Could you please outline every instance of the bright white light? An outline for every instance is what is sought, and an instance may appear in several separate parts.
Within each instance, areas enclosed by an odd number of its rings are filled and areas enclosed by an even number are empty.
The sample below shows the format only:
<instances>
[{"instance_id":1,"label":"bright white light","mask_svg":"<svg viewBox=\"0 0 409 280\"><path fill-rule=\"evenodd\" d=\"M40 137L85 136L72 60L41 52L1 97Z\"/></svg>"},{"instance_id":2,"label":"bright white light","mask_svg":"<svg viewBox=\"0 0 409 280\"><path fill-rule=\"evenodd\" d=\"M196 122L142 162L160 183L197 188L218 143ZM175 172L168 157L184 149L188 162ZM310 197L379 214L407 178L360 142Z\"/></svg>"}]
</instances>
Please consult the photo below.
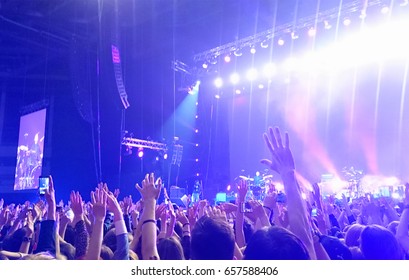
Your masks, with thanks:
<instances>
[{"instance_id":1,"label":"bright white light","mask_svg":"<svg viewBox=\"0 0 409 280\"><path fill-rule=\"evenodd\" d=\"M388 14L389 12L389 7L385 5L385 7L384 5L381 9L381 13L384 14Z\"/></svg>"},{"instance_id":2,"label":"bright white light","mask_svg":"<svg viewBox=\"0 0 409 280\"><path fill-rule=\"evenodd\" d=\"M298 33L294 31L291 33L291 38L294 40L298 39L299 37Z\"/></svg>"},{"instance_id":3,"label":"bright white light","mask_svg":"<svg viewBox=\"0 0 409 280\"><path fill-rule=\"evenodd\" d=\"M307 198L306 194L302 192L301 195L304 200L308 199Z\"/></svg>"},{"instance_id":4,"label":"bright white light","mask_svg":"<svg viewBox=\"0 0 409 280\"><path fill-rule=\"evenodd\" d=\"M217 88L221 88L223 86L223 82L222 78L219 77L214 80L214 84Z\"/></svg>"},{"instance_id":5,"label":"bright white light","mask_svg":"<svg viewBox=\"0 0 409 280\"><path fill-rule=\"evenodd\" d=\"M264 89L264 84L259 84L258 87L260 89Z\"/></svg>"},{"instance_id":6,"label":"bright white light","mask_svg":"<svg viewBox=\"0 0 409 280\"><path fill-rule=\"evenodd\" d=\"M283 46L285 43L284 39L280 38L279 38L277 42L277 43L279 46Z\"/></svg>"},{"instance_id":7,"label":"bright white light","mask_svg":"<svg viewBox=\"0 0 409 280\"><path fill-rule=\"evenodd\" d=\"M393 194L392 192L392 198L397 199L401 198L400 197L399 193L394 192Z\"/></svg>"},{"instance_id":8,"label":"bright white light","mask_svg":"<svg viewBox=\"0 0 409 280\"><path fill-rule=\"evenodd\" d=\"M286 71L295 71L297 69L298 63L297 59L293 57L291 57L287 59L284 63L284 67Z\"/></svg>"},{"instance_id":9,"label":"bright white light","mask_svg":"<svg viewBox=\"0 0 409 280\"><path fill-rule=\"evenodd\" d=\"M266 64L263 69L263 75L267 78L272 78L275 74L276 76L277 70L277 68L275 64L271 63L267 64Z\"/></svg>"},{"instance_id":10,"label":"bright white light","mask_svg":"<svg viewBox=\"0 0 409 280\"><path fill-rule=\"evenodd\" d=\"M228 55L227 54L224 58L224 60L227 64L228 63L231 61L231 57Z\"/></svg>"},{"instance_id":11,"label":"bright white light","mask_svg":"<svg viewBox=\"0 0 409 280\"><path fill-rule=\"evenodd\" d=\"M253 68L251 70L250 68L247 72L247 75L246 76L248 80L253 81L257 79L257 75L258 75L257 69Z\"/></svg>"},{"instance_id":12,"label":"bright white light","mask_svg":"<svg viewBox=\"0 0 409 280\"><path fill-rule=\"evenodd\" d=\"M316 34L316 29L312 27L308 30L308 34L310 37L314 37Z\"/></svg>"},{"instance_id":13,"label":"bright white light","mask_svg":"<svg viewBox=\"0 0 409 280\"><path fill-rule=\"evenodd\" d=\"M241 95L241 90L240 89L236 89L235 92L235 94L239 95L240 93Z\"/></svg>"},{"instance_id":14,"label":"bright white light","mask_svg":"<svg viewBox=\"0 0 409 280\"><path fill-rule=\"evenodd\" d=\"M343 21L344 26L349 26L351 23L351 19L349 18L345 18Z\"/></svg>"},{"instance_id":15,"label":"bright white light","mask_svg":"<svg viewBox=\"0 0 409 280\"><path fill-rule=\"evenodd\" d=\"M215 97L216 99L220 99L220 95L218 94L216 94Z\"/></svg>"},{"instance_id":16,"label":"bright white light","mask_svg":"<svg viewBox=\"0 0 409 280\"><path fill-rule=\"evenodd\" d=\"M230 75L230 82L234 85L239 83L240 79L240 77L238 73L234 73Z\"/></svg>"},{"instance_id":17,"label":"bright white light","mask_svg":"<svg viewBox=\"0 0 409 280\"><path fill-rule=\"evenodd\" d=\"M253 45L250 49L250 53L253 54L257 53L256 52L256 49Z\"/></svg>"},{"instance_id":18,"label":"bright white light","mask_svg":"<svg viewBox=\"0 0 409 280\"><path fill-rule=\"evenodd\" d=\"M205 70L206 69L208 68L208 64L207 63L203 63L202 66Z\"/></svg>"},{"instance_id":19,"label":"bright white light","mask_svg":"<svg viewBox=\"0 0 409 280\"><path fill-rule=\"evenodd\" d=\"M197 158L194 160L197 162L199 162L199 159Z\"/></svg>"},{"instance_id":20,"label":"bright white light","mask_svg":"<svg viewBox=\"0 0 409 280\"><path fill-rule=\"evenodd\" d=\"M325 20L324 23L324 27L327 31L328 30L332 28L332 26L329 21Z\"/></svg>"}]
</instances>

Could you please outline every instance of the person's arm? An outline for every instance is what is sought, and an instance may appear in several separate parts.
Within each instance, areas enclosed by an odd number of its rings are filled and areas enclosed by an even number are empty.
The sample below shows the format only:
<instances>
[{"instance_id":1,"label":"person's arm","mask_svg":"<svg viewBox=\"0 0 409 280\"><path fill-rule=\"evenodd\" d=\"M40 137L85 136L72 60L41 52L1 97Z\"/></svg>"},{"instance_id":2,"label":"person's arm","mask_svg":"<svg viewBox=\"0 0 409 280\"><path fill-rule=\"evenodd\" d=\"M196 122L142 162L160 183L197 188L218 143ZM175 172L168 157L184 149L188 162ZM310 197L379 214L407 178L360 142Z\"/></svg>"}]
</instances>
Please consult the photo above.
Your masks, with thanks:
<instances>
[{"instance_id":1,"label":"person's arm","mask_svg":"<svg viewBox=\"0 0 409 280\"><path fill-rule=\"evenodd\" d=\"M268 209L265 209L262 204L258 201L257 200L256 200L249 201L249 202L253 210L253 212L257 218L260 222L260 226L262 227L266 227L270 226L270 224L269 219L267 215L266 210L268 211Z\"/></svg>"},{"instance_id":2,"label":"person's arm","mask_svg":"<svg viewBox=\"0 0 409 280\"><path fill-rule=\"evenodd\" d=\"M408 233L409 223L409 183L405 183L405 196L404 201L405 205L397 228L396 237L404 250L406 254L409 254L409 237Z\"/></svg>"},{"instance_id":3,"label":"person's arm","mask_svg":"<svg viewBox=\"0 0 409 280\"><path fill-rule=\"evenodd\" d=\"M92 232L89 243L89 247L85 259L90 260L98 260L100 256L102 244L103 236L103 228L107 205L107 196L106 192L101 189L96 189L96 191L91 193L92 211L93 209L94 220Z\"/></svg>"},{"instance_id":4,"label":"person's arm","mask_svg":"<svg viewBox=\"0 0 409 280\"><path fill-rule=\"evenodd\" d=\"M168 226L167 224L167 228L166 237L170 237L174 235L174 229L176 222L176 216L174 208L170 200L169 201L169 211L170 221Z\"/></svg>"},{"instance_id":5,"label":"person's arm","mask_svg":"<svg viewBox=\"0 0 409 280\"><path fill-rule=\"evenodd\" d=\"M132 232L130 221L130 211L132 204L132 197L130 196L126 196L128 197L124 197L123 202L123 208L122 206L123 216L126 228L128 232Z\"/></svg>"},{"instance_id":6,"label":"person's arm","mask_svg":"<svg viewBox=\"0 0 409 280\"><path fill-rule=\"evenodd\" d=\"M47 202L47 220L42 221L41 224L37 247L35 253L39 252L48 251L54 254L56 253L56 212L55 191L53 181L51 176L49 176L49 187L45 193L45 198Z\"/></svg>"},{"instance_id":7,"label":"person's arm","mask_svg":"<svg viewBox=\"0 0 409 280\"><path fill-rule=\"evenodd\" d=\"M143 259L154 260L159 259L159 255L157 250L156 241L157 238L156 233L156 223L155 216L156 200L158 199L162 186L162 182L159 178L158 183L158 187L155 186L155 179L153 173L149 176L148 174L142 182L142 188L136 183L136 187L141 194L142 198L144 202L144 207L141 219L142 227L142 253Z\"/></svg>"},{"instance_id":8,"label":"person's arm","mask_svg":"<svg viewBox=\"0 0 409 280\"><path fill-rule=\"evenodd\" d=\"M26 254L30 253L29 252L30 244L31 244L34 232L34 223L33 216L30 210L27 213L27 229L26 234L23 238L19 251L20 252Z\"/></svg>"},{"instance_id":9,"label":"person's arm","mask_svg":"<svg viewBox=\"0 0 409 280\"><path fill-rule=\"evenodd\" d=\"M74 225L75 233L74 247L76 248L76 252L75 257L77 259L82 258L87 254L89 240L89 236L83 216L84 216L83 211L83 201L81 195L77 192L72 191L70 197L71 204L71 208L74 214L74 218L72 224Z\"/></svg>"},{"instance_id":10,"label":"person's arm","mask_svg":"<svg viewBox=\"0 0 409 280\"><path fill-rule=\"evenodd\" d=\"M237 208L235 226L235 234L236 242L239 247L243 247L247 244L246 243L243 226L244 224L244 215L243 211L245 200L246 195L248 191L248 188L247 183L245 180L241 180L238 185L238 196L236 200Z\"/></svg>"},{"instance_id":11,"label":"person's arm","mask_svg":"<svg viewBox=\"0 0 409 280\"><path fill-rule=\"evenodd\" d=\"M191 227L189 221L189 220L185 214L180 208L177 212L177 219L182 225L182 234L181 243L183 250L186 261L190 259L191 233Z\"/></svg>"},{"instance_id":12,"label":"person's arm","mask_svg":"<svg viewBox=\"0 0 409 280\"><path fill-rule=\"evenodd\" d=\"M116 249L114 253L113 260L129 260L129 251L128 232L125 223L123 213L115 195L110 192L107 195L107 207L108 211L111 211L114 215L114 220L116 239L116 245L117 243Z\"/></svg>"},{"instance_id":13,"label":"person's arm","mask_svg":"<svg viewBox=\"0 0 409 280\"><path fill-rule=\"evenodd\" d=\"M285 145L283 144L280 131L276 126L275 131L271 128L269 128L269 137L265 132L264 139L268 148L271 152L272 160L264 159L261 162L265 164L275 171L280 174L284 185L285 192L287 196L287 206L289 218L290 228L291 231L302 240L308 251L311 259L316 259L310 227L305 203L303 201L300 188L296 179L294 159L289 146L289 138L287 132L285 135Z\"/></svg>"}]
</instances>

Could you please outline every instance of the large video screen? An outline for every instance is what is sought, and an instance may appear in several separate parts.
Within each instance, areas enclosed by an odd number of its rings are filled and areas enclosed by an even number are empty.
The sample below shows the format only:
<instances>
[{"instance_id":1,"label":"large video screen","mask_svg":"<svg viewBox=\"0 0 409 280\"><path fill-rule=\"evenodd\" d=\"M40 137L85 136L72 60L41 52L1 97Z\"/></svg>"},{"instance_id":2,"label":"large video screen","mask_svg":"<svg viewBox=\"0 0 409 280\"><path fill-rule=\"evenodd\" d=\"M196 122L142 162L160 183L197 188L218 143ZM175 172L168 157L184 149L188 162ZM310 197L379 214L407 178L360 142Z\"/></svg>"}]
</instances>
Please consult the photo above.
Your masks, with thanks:
<instances>
[{"instance_id":1,"label":"large video screen","mask_svg":"<svg viewBox=\"0 0 409 280\"><path fill-rule=\"evenodd\" d=\"M22 116L20 119L20 124L18 145L17 152L17 159L15 177L14 190L20 190L37 189L39 182L39 176L41 176L43 158L45 133L46 109L44 109Z\"/></svg>"}]
</instances>

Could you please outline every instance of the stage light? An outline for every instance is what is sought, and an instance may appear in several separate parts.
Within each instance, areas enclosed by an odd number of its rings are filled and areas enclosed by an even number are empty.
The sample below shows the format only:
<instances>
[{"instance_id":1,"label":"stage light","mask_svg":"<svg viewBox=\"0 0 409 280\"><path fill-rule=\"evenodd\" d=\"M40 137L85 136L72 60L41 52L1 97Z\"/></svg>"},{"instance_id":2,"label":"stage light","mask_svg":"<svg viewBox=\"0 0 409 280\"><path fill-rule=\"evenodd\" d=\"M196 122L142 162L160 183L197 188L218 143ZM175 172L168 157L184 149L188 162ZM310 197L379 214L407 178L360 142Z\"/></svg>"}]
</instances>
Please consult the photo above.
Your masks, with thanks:
<instances>
[{"instance_id":1,"label":"stage light","mask_svg":"<svg viewBox=\"0 0 409 280\"><path fill-rule=\"evenodd\" d=\"M194 145L197 147L200 145L197 143Z\"/></svg>"},{"instance_id":2,"label":"stage light","mask_svg":"<svg viewBox=\"0 0 409 280\"><path fill-rule=\"evenodd\" d=\"M163 157L165 161L168 157L168 154L166 152Z\"/></svg>"},{"instance_id":3,"label":"stage light","mask_svg":"<svg viewBox=\"0 0 409 280\"><path fill-rule=\"evenodd\" d=\"M401 3L399 5L402 7L409 5L409 0L401 0Z\"/></svg>"},{"instance_id":4,"label":"stage light","mask_svg":"<svg viewBox=\"0 0 409 280\"><path fill-rule=\"evenodd\" d=\"M294 40L298 39L299 37L298 33L294 31L291 33L291 38Z\"/></svg>"},{"instance_id":5,"label":"stage light","mask_svg":"<svg viewBox=\"0 0 409 280\"><path fill-rule=\"evenodd\" d=\"M239 83L240 79L240 77L238 73L234 73L230 75L230 82L234 85Z\"/></svg>"},{"instance_id":6,"label":"stage light","mask_svg":"<svg viewBox=\"0 0 409 280\"><path fill-rule=\"evenodd\" d=\"M199 91L200 81L198 81L200 80L196 81L195 85L189 88L188 93L188 94L193 95L198 94Z\"/></svg>"},{"instance_id":7,"label":"stage light","mask_svg":"<svg viewBox=\"0 0 409 280\"><path fill-rule=\"evenodd\" d=\"M287 59L284 63L284 68L288 71L293 71L297 69L298 63L297 59L293 57L291 57Z\"/></svg>"},{"instance_id":8,"label":"stage light","mask_svg":"<svg viewBox=\"0 0 409 280\"><path fill-rule=\"evenodd\" d=\"M386 5L384 5L381 9L381 13L384 14L388 14L389 12L389 7Z\"/></svg>"},{"instance_id":9,"label":"stage light","mask_svg":"<svg viewBox=\"0 0 409 280\"><path fill-rule=\"evenodd\" d=\"M268 48L269 47L270 39L266 39L264 40L260 43L260 47L263 48Z\"/></svg>"},{"instance_id":10,"label":"stage light","mask_svg":"<svg viewBox=\"0 0 409 280\"><path fill-rule=\"evenodd\" d=\"M195 104L197 107L199 103L197 102Z\"/></svg>"},{"instance_id":11,"label":"stage light","mask_svg":"<svg viewBox=\"0 0 409 280\"><path fill-rule=\"evenodd\" d=\"M206 69L208 68L208 64L206 62L202 64L202 66L205 70Z\"/></svg>"},{"instance_id":12,"label":"stage light","mask_svg":"<svg viewBox=\"0 0 409 280\"><path fill-rule=\"evenodd\" d=\"M230 55L226 55L224 58L224 60L227 64L228 63L232 60L231 59Z\"/></svg>"},{"instance_id":13,"label":"stage light","mask_svg":"<svg viewBox=\"0 0 409 280\"><path fill-rule=\"evenodd\" d=\"M195 118L198 119L198 115L196 115Z\"/></svg>"},{"instance_id":14,"label":"stage light","mask_svg":"<svg viewBox=\"0 0 409 280\"><path fill-rule=\"evenodd\" d=\"M250 52L251 54L255 54L256 53L256 49L254 45L250 47Z\"/></svg>"},{"instance_id":15,"label":"stage light","mask_svg":"<svg viewBox=\"0 0 409 280\"><path fill-rule=\"evenodd\" d=\"M343 21L343 25L345 26L349 26L351 23L351 19L349 18L345 18Z\"/></svg>"},{"instance_id":16,"label":"stage light","mask_svg":"<svg viewBox=\"0 0 409 280\"><path fill-rule=\"evenodd\" d=\"M272 78L277 72L276 66L272 63L268 63L268 64L264 66L263 73L263 75L267 78Z\"/></svg>"},{"instance_id":17,"label":"stage light","mask_svg":"<svg viewBox=\"0 0 409 280\"><path fill-rule=\"evenodd\" d=\"M305 193L303 192L302 191L301 195L304 200L307 200L307 197Z\"/></svg>"},{"instance_id":18,"label":"stage light","mask_svg":"<svg viewBox=\"0 0 409 280\"><path fill-rule=\"evenodd\" d=\"M236 57L239 57L243 55L242 51L239 49L235 49L237 50L233 50L235 51L233 52Z\"/></svg>"},{"instance_id":19,"label":"stage light","mask_svg":"<svg viewBox=\"0 0 409 280\"><path fill-rule=\"evenodd\" d=\"M209 63L213 65L217 64L218 60L218 55L216 55L212 56L209 60Z\"/></svg>"},{"instance_id":20,"label":"stage light","mask_svg":"<svg viewBox=\"0 0 409 280\"><path fill-rule=\"evenodd\" d=\"M196 173L196 176L199 177L201 175L198 173Z\"/></svg>"},{"instance_id":21,"label":"stage light","mask_svg":"<svg viewBox=\"0 0 409 280\"><path fill-rule=\"evenodd\" d=\"M215 97L216 99L220 99L220 95L218 94L216 94Z\"/></svg>"},{"instance_id":22,"label":"stage light","mask_svg":"<svg viewBox=\"0 0 409 280\"><path fill-rule=\"evenodd\" d=\"M197 158L194 160L197 162L199 162L199 159Z\"/></svg>"},{"instance_id":23,"label":"stage light","mask_svg":"<svg viewBox=\"0 0 409 280\"><path fill-rule=\"evenodd\" d=\"M226 191L230 191L231 189L231 185L228 185L226 189L228 190Z\"/></svg>"},{"instance_id":24,"label":"stage light","mask_svg":"<svg viewBox=\"0 0 409 280\"><path fill-rule=\"evenodd\" d=\"M258 87L260 89L264 89L264 84L259 84Z\"/></svg>"},{"instance_id":25,"label":"stage light","mask_svg":"<svg viewBox=\"0 0 409 280\"><path fill-rule=\"evenodd\" d=\"M241 95L241 90L240 89L236 89L235 92L235 94L239 95L240 93Z\"/></svg>"},{"instance_id":26,"label":"stage light","mask_svg":"<svg viewBox=\"0 0 409 280\"><path fill-rule=\"evenodd\" d=\"M140 159L141 158L144 156L144 152L143 148L138 148L138 152L137 155Z\"/></svg>"},{"instance_id":27,"label":"stage light","mask_svg":"<svg viewBox=\"0 0 409 280\"><path fill-rule=\"evenodd\" d=\"M157 155L155 159L157 160L155 161L159 161L159 157Z\"/></svg>"},{"instance_id":28,"label":"stage light","mask_svg":"<svg viewBox=\"0 0 409 280\"><path fill-rule=\"evenodd\" d=\"M392 192L392 198L397 199L401 198L400 197L399 193L394 192L393 194Z\"/></svg>"},{"instance_id":29,"label":"stage light","mask_svg":"<svg viewBox=\"0 0 409 280\"><path fill-rule=\"evenodd\" d=\"M256 171L256 176L260 176L260 172L258 171Z\"/></svg>"},{"instance_id":30,"label":"stage light","mask_svg":"<svg viewBox=\"0 0 409 280\"><path fill-rule=\"evenodd\" d=\"M283 46L285 43L284 39L280 38L279 38L277 42L277 43L279 46Z\"/></svg>"},{"instance_id":31,"label":"stage light","mask_svg":"<svg viewBox=\"0 0 409 280\"><path fill-rule=\"evenodd\" d=\"M325 20L324 23L324 29L328 30L332 28L332 26L328 20Z\"/></svg>"},{"instance_id":32,"label":"stage light","mask_svg":"<svg viewBox=\"0 0 409 280\"><path fill-rule=\"evenodd\" d=\"M246 75L248 80L253 81L257 79L257 74L258 74L256 69L254 68L252 68L247 71L247 75Z\"/></svg>"},{"instance_id":33,"label":"stage light","mask_svg":"<svg viewBox=\"0 0 409 280\"><path fill-rule=\"evenodd\" d=\"M313 27L312 27L308 30L308 34L311 38L312 37L316 36L316 29Z\"/></svg>"},{"instance_id":34,"label":"stage light","mask_svg":"<svg viewBox=\"0 0 409 280\"><path fill-rule=\"evenodd\" d=\"M221 77L217 77L214 81L214 84L217 88L221 88L223 85L223 81Z\"/></svg>"}]
</instances>

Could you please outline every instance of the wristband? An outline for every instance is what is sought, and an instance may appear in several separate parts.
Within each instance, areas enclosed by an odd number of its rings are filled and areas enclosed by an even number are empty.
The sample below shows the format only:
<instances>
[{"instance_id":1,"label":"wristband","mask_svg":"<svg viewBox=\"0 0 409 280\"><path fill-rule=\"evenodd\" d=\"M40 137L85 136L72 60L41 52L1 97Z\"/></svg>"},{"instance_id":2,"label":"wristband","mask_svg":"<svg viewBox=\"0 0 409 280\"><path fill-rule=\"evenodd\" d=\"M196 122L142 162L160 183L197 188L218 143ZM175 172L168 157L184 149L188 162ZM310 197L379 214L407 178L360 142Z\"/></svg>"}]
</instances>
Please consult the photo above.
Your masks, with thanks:
<instances>
[{"instance_id":1,"label":"wristband","mask_svg":"<svg viewBox=\"0 0 409 280\"><path fill-rule=\"evenodd\" d=\"M182 227L189 226L190 226L190 223L186 223L182 225Z\"/></svg>"},{"instance_id":2,"label":"wristband","mask_svg":"<svg viewBox=\"0 0 409 280\"><path fill-rule=\"evenodd\" d=\"M150 222L155 224L156 226L156 220L150 219L143 221L142 226L146 224L146 223L150 223Z\"/></svg>"},{"instance_id":3,"label":"wristband","mask_svg":"<svg viewBox=\"0 0 409 280\"><path fill-rule=\"evenodd\" d=\"M184 233L190 234L190 231L184 231L181 233L186 234Z\"/></svg>"},{"instance_id":4,"label":"wristband","mask_svg":"<svg viewBox=\"0 0 409 280\"><path fill-rule=\"evenodd\" d=\"M119 220L114 223L115 225L115 232L116 236L126 233L127 233L127 231L126 226L124 220Z\"/></svg>"}]
</instances>

